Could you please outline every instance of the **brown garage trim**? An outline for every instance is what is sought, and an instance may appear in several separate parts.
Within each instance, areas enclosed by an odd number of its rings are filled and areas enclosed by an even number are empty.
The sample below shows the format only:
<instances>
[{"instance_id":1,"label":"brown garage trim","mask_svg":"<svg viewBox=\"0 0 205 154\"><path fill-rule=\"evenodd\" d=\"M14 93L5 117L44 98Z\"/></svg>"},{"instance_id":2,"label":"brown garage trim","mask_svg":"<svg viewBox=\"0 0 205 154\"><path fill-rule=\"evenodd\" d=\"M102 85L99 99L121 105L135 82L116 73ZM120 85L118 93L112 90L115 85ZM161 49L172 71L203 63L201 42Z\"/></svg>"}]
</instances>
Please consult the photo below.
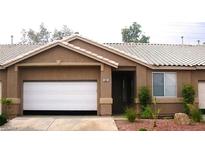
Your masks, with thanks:
<instances>
[{"instance_id":1,"label":"brown garage trim","mask_svg":"<svg viewBox=\"0 0 205 154\"><path fill-rule=\"evenodd\" d=\"M100 63L78 63L74 62L76 63L72 62L62 62L59 60L57 60L56 63L23 63L15 65L15 71L18 71L18 67L34 67L32 66L37 67L43 67L48 66L46 67L50 66L48 67L53 66L100 66L102 72L104 69L104 65Z\"/></svg>"}]
</instances>

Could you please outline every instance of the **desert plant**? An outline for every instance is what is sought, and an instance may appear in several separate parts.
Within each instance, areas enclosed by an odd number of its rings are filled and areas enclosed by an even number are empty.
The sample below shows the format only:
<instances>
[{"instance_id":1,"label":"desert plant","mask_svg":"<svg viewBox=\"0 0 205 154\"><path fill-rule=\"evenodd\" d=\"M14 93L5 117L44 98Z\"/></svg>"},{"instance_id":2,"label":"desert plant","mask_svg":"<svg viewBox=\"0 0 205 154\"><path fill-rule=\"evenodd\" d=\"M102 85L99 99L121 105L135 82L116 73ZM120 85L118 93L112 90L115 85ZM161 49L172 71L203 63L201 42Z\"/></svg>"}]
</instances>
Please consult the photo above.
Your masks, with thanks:
<instances>
[{"instance_id":1,"label":"desert plant","mask_svg":"<svg viewBox=\"0 0 205 154\"><path fill-rule=\"evenodd\" d=\"M182 90L183 102L186 103L193 103L194 102L195 92L195 91L192 85L186 84L188 85L184 85Z\"/></svg>"},{"instance_id":2,"label":"desert plant","mask_svg":"<svg viewBox=\"0 0 205 154\"><path fill-rule=\"evenodd\" d=\"M154 120L153 123L153 127L157 127L157 120L160 113L160 110L161 109L157 108L157 101L156 97L154 97L153 102L153 115L152 115Z\"/></svg>"},{"instance_id":3,"label":"desert plant","mask_svg":"<svg viewBox=\"0 0 205 154\"><path fill-rule=\"evenodd\" d=\"M4 125L7 121L7 119L5 115L0 115L0 126Z\"/></svg>"},{"instance_id":4,"label":"desert plant","mask_svg":"<svg viewBox=\"0 0 205 154\"><path fill-rule=\"evenodd\" d=\"M1 104L5 105L4 117L5 116L7 118L9 118L8 109L9 111L8 107L9 108L8 106L13 103L12 99L6 98L2 98L0 101Z\"/></svg>"},{"instance_id":5,"label":"desert plant","mask_svg":"<svg viewBox=\"0 0 205 154\"><path fill-rule=\"evenodd\" d=\"M141 111L140 116L141 118L146 119L153 119L153 108L152 110L151 106L148 106L144 107L145 108Z\"/></svg>"},{"instance_id":6,"label":"desert plant","mask_svg":"<svg viewBox=\"0 0 205 154\"><path fill-rule=\"evenodd\" d=\"M139 102L141 103L142 109L143 110L147 105L148 104L150 103L150 98L151 98L149 90L147 87L144 86L140 88L139 91L138 98L139 96Z\"/></svg>"},{"instance_id":7,"label":"desert plant","mask_svg":"<svg viewBox=\"0 0 205 154\"><path fill-rule=\"evenodd\" d=\"M188 106L191 118L194 122L200 122L202 119L202 114L200 110L199 110L195 105L191 104L186 105Z\"/></svg>"},{"instance_id":8,"label":"desert plant","mask_svg":"<svg viewBox=\"0 0 205 154\"><path fill-rule=\"evenodd\" d=\"M183 86L182 90L182 94L184 106L184 112L188 114L190 114L189 107L186 105L191 104L195 103L194 102L195 95L195 91L192 85L188 84L187 84Z\"/></svg>"},{"instance_id":9,"label":"desert plant","mask_svg":"<svg viewBox=\"0 0 205 154\"><path fill-rule=\"evenodd\" d=\"M135 108L131 107L127 107L129 108L126 108L125 112L125 116L129 122L134 122L137 116Z\"/></svg>"},{"instance_id":10,"label":"desert plant","mask_svg":"<svg viewBox=\"0 0 205 154\"><path fill-rule=\"evenodd\" d=\"M147 129L145 128L140 128L139 131L147 131Z\"/></svg>"}]
</instances>

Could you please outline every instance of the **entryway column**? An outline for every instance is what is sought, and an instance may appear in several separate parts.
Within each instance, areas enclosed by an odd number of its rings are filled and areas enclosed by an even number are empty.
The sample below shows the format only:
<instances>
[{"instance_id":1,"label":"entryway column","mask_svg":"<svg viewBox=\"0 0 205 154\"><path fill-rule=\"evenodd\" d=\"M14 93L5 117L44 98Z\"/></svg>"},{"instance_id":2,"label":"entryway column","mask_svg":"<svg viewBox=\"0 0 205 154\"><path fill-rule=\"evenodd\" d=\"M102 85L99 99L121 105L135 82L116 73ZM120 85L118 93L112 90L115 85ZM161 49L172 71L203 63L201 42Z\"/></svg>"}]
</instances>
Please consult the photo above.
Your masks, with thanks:
<instances>
[{"instance_id":1,"label":"entryway column","mask_svg":"<svg viewBox=\"0 0 205 154\"><path fill-rule=\"evenodd\" d=\"M18 114L23 114L21 113L20 112L20 90L18 76L18 70L16 70L14 66L13 67L9 67L7 71L7 98L12 100L12 106L11 104L13 111L11 112L14 112Z\"/></svg>"},{"instance_id":2,"label":"entryway column","mask_svg":"<svg viewBox=\"0 0 205 154\"><path fill-rule=\"evenodd\" d=\"M139 92L139 89L143 86L147 86L147 69L146 67L141 65L137 65L136 68L136 87L135 85L136 89L136 96L135 100L137 112L140 112L140 105L138 96Z\"/></svg>"},{"instance_id":3,"label":"entryway column","mask_svg":"<svg viewBox=\"0 0 205 154\"><path fill-rule=\"evenodd\" d=\"M100 79L100 98L99 102L100 106L99 109L100 107L100 115L112 115L112 105L113 101L112 96L112 72L111 67L110 67L106 65L105 64L102 70L101 68Z\"/></svg>"}]
</instances>

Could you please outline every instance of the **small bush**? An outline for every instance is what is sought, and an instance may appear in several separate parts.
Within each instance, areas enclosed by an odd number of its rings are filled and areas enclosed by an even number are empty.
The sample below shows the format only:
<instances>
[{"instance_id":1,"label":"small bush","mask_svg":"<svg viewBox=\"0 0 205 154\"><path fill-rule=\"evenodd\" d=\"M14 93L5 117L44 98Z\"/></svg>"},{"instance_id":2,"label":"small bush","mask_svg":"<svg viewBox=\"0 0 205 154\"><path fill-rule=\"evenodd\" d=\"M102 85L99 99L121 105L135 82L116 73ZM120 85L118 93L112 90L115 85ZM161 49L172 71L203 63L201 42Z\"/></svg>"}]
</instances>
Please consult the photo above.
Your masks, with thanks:
<instances>
[{"instance_id":1,"label":"small bush","mask_svg":"<svg viewBox=\"0 0 205 154\"><path fill-rule=\"evenodd\" d=\"M0 101L1 103L7 105L12 104L12 100L7 98L2 98Z\"/></svg>"},{"instance_id":2,"label":"small bush","mask_svg":"<svg viewBox=\"0 0 205 154\"><path fill-rule=\"evenodd\" d=\"M142 87L140 88L138 98L139 96L139 102L141 103L142 107L142 109L147 106L148 103L150 103L150 97L151 99L150 93L148 88L144 86L145 87Z\"/></svg>"},{"instance_id":3,"label":"small bush","mask_svg":"<svg viewBox=\"0 0 205 154\"><path fill-rule=\"evenodd\" d=\"M195 95L195 91L192 85L188 84L186 85L184 85L182 89L182 94L184 106L184 112L189 115L190 115L190 111L188 106L186 105L191 104L195 103L194 102Z\"/></svg>"},{"instance_id":4,"label":"small bush","mask_svg":"<svg viewBox=\"0 0 205 154\"><path fill-rule=\"evenodd\" d=\"M153 109L149 106L143 108L145 109L141 112L140 117L144 119L153 119Z\"/></svg>"},{"instance_id":5,"label":"small bush","mask_svg":"<svg viewBox=\"0 0 205 154\"><path fill-rule=\"evenodd\" d=\"M147 129L145 128L140 128L139 131L147 131Z\"/></svg>"},{"instance_id":6,"label":"small bush","mask_svg":"<svg viewBox=\"0 0 205 154\"><path fill-rule=\"evenodd\" d=\"M125 116L129 122L134 122L137 116L136 112L134 108L127 108L125 111Z\"/></svg>"},{"instance_id":7,"label":"small bush","mask_svg":"<svg viewBox=\"0 0 205 154\"><path fill-rule=\"evenodd\" d=\"M194 122L200 122L202 119L202 114L200 110L199 110L195 105L191 104L186 105L188 106L191 118Z\"/></svg>"},{"instance_id":8,"label":"small bush","mask_svg":"<svg viewBox=\"0 0 205 154\"><path fill-rule=\"evenodd\" d=\"M184 103L183 104L184 110L183 108L184 113L188 114L189 116L190 114L189 106L188 105L190 104Z\"/></svg>"},{"instance_id":9,"label":"small bush","mask_svg":"<svg viewBox=\"0 0 205 154\"><path fill-rule=\"evenodd\" d=\"M183 102L185 103L189 103L187 104L192 103L194 102L195 95L195 91L192 85L186 84L188 85L184 85L182 91Z\"/></svg>"},{"instance_id":10,"label":"small bush","mask_svg":"<svg viewBox=\"0 0 205 154\"><path fill-rule=\"evenodd\" d=\"M7 121L7 120L6 116L2 115L0 115L0 126L4 125Z\"/></svg>"}]
</instances>

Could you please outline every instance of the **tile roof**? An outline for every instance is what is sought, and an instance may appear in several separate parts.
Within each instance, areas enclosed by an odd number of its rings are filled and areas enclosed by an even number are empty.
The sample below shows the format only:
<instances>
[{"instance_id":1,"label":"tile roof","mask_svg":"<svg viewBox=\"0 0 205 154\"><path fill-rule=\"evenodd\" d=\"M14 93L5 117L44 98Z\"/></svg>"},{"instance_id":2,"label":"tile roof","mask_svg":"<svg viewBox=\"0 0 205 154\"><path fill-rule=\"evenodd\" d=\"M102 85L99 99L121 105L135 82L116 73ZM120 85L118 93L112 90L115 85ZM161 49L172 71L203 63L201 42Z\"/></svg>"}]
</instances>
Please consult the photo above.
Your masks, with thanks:
<instances>
[{"instance_id":1,"label":"tile roof","mask_svg":"<svg viewBox=\"0 0 205 154\"><path fill-rule=\"evenodd\" d=\"M146 61L147 64L158 66L205 66L205 45L185 45L165 44L156 44L136 43L105 43L105 44L117 49L125 52L135 57L135 56Z\"/></svg>"},{"instance_id":2,"label":"tile roof","mask_svg":"<svg viewBox=\"0 0 205 154\"><path fill-rule=\"evenodd\" d=\"M16 44L10 45L12 44L6 44L4 45L0 45L0 65L1 65L10 60L15 58L28 52L41 46L43 46L43 44Z\"/></svg>"},{"instance_id":3,"label":"tile roof","mask_svg":"<svg viewBox=\"0 0 205 154\"><path fill-rule=\"evenodd\" d=\"M130 59L138 61L147 66L177 66L186 67L205 66L205 45L184 45L162 44L157 44L135 43L106 43L102 44L91 41L105 48L106 49ZM55 41L47 44L28 44L0 45L0 67L6 64L16 60L33 53L43 49L47 46L55 44ZM63 44L67 46L85 53L98 59L113 65L117 67L118 63L110 59L103 57L92 52L73 45L66 42L68 38L56 42ZM69 39L82 38L84 40L90 40L77 35L69 37Z\"/></svg>"}]
</instances>

